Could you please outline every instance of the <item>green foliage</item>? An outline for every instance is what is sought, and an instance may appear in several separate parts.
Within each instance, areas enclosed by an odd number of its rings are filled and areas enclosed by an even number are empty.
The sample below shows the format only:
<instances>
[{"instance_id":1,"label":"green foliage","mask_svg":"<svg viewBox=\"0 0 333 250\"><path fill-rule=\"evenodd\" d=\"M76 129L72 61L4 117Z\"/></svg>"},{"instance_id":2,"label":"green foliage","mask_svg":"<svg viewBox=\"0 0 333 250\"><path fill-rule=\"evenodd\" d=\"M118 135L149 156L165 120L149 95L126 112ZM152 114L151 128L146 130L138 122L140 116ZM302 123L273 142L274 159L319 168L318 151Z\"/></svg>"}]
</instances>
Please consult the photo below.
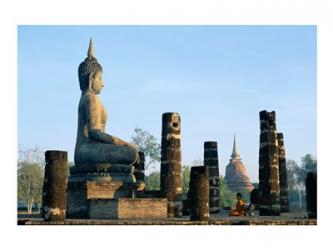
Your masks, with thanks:
<instances>
[{"instance_id":1,"label":"green foliage","mask_svg":"<svg viewBox=\"0 0 333 250\"><path fill-rule=\"evenodd\" d=\"M27 207L28 213L32 213L32 206L35 204L41 206L42 200L42 192L44 176L44 152L37 148L33 149L23 150L20 149L19 152L17 166L17 175L18 185L17 187L18 201L22 201L26 203Z\"/></svg>"},{"instance_id":2,"label":"green foliage","mask_svg":"<svg viewBox=\"0 0 333 250\"><path fill-rule=\"evenodd\" d=\"M221 206L222 208L227 207L234 208L237 202L236 196L236 193L231 191L228 187L223 177L224 176L220 176L220 198Z\"/></svg>"},{"instance_id":3,"label":"green foliage","mask_svg":"<svg viewBox=\"0 0 333 250\"><path fill-rule=\"evenodd\" d=\"M243 199L245 203L249 203L250 201L250 194L251 194L247 189L243 189L238 192L242 194L242 199Z\"/></svg>"},{"instance_id":4,"label":"green foliage","mask_svg":"<svg viewBox=\"0 0 333 250\"><path fill-rule=\"evenodd\" d=\"M152 172L152 173L145 177L145 189L148 190L160 190L160 173L161 172L157 171Z\"/></svg>"},{"instance_id":5,"label":"green foliage","mask_svg":"<svg viewBox=\"0 0 333 250\"><path fill-rule=\"evenodd\" d=\"M316 172L317 170L317 161L311 154L307 154L303 157L302 158L302 167L305 171L310 172Z\"/></svg>"},{"instance_id":6,"label":"green foliage","mask_svg":"<svg viewBox=\"0 0 333 250\"><path fill-rule=\"evenodd\" d=\"M183 185L182 190L183 188L183 193L186 194L187 194L188 190L189 190L190 174L190 166L183 166L182 171Z\"/></svg>"},{"instance_id":7,"label":"green foliage","mask_svg":"<svg viewBox=\"0 0 333 250\"><path fill-rule=\"evenodd\" d=\"M287 160L286 164L287 168L287 178L289 191L290 190L298 189L300 185L301 186L304 185L305 178L306 176L306 172L303 168L299 167L295 160Z\"/></svg>"},{"instance_id":8,"label":"green foliage","mask_svg":"<svg viewBox=\"0 0 333 250\"><path fill-rule=\"evenodd\" d=\"M160 188L160 173L159 171L155 171L145 177L145 189L148 190L159 190ZM183 184L182 189L183 187L183 193L187 193L189 189L190 173L190 167L188 166L183 166L182 171L182 176Z\"/></svg>"},{"instance_id":9,"label":"green foliage","mask_svg":"<svg viewBox=\"0 0 333 250\"><path fill-rule=\"evenodd\" d=\"M293 160L287 160L287 175L289 195L289 202L291 210L303 210L306 208L305 185L305 181L307 172L312 171L317 171L317 161L312 155L308 154L302 157L301 163L301 167Z\"/></svg>"},{"instance_id":10,"label":"green foliage","mask_svg":"<svg viewBox=\"0 0 333 250\"><path fill-rule=\"evenodd\" d=\"M156 138L147 131L142 130L144 129L139 128L135 128L134 131L135 132L134 137L133 135L130 142L137 146L138 151L144 152L145 156L145 169L149 169L147 168L152 164L160 162L160 157L161 147L159 143L157 143Z\"/></svg>"},{"instance_id":11,"label":"green foliage","mask_svg":"<svg viewBox=\"0 0 333 250\"><path fill-rule=\"evenodd\" d=\"M289 194L288 192L289 198L289 205L290 209L295 211L304 210L306 209L306 199L305 190L303 189L292 189L294 190L289 190Z\"/></svg>"}]
</instances>

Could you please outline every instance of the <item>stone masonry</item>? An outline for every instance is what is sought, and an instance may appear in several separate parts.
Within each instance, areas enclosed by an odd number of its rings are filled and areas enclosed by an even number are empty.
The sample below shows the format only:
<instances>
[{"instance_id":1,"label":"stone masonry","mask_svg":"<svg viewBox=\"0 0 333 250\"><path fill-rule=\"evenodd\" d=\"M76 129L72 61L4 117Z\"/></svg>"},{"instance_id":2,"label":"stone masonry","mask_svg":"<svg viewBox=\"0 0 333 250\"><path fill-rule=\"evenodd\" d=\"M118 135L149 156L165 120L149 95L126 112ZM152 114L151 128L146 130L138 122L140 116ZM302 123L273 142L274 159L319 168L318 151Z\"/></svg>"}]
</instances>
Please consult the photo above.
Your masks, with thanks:
<instances>
[{"instance_id":1,"label":"stone masonry","mask_svg":"<svg viewBox=\"0 0 333 250\"><path fill-rule=\"evenodd\" d=\"M273 216L280 215L280 182L279 173L278 150L278 144L276 128L276 118L275 111L269 112L265 110L259 113L260 117L260 139L259 162L259 187L261 195L261 202L259 210L261 216Z\"/></svg>"},{"instance_id":2,"label":"stone masonry","mask_svg":"<svg viewBox=\"0 0 333 250\"><path fill-rule=\"evenodd\" d=\"M209 178L209 203L210 213L218 213L220 210L220 181L219 170L218 155L217 142L215 141L208 141L204 142L204 166L208 168Z\"/></svg>"},{"instance_id":3,"label":"stone masonry","mask_svg":"<svg viewBox=\"0 0 333 250\"><path fill-rule=\"evenodd\" d=\"M182 216L182 176L181 153L180 135L181 129L181 121L180 117L178 113L164 113L162 117L162 129L161 152L161 191L162 197L166 197L168 201L168 217L178 217Z\"/></svg>"},{"instance_id":4,"label":"stone masonry","mask_svg":"<svg viewBox=\"0 0 333 250\"><path fill-rule=\"evenodd\" d=\"M167 219L167 200L164 198L120 198L116 199L90 199L88 211L90 219L142 219L146 220L157 219Z\"/></svg>"},{"instance_id":5,"label":"stone masonry","mask_svg":"<svg viewBox=\"0 0 333 250\"><path fill-rule=\"evenodd\" d=\"M280 198L281 212L285 212L283 213L289 212L289 202L288 187L287 174L286 161L285 146L284 142L283 133L279 133L277 134L278 144L278 150L279 168L280 188Z\"/></svg>"},{"instance_id":6,"label":"stone masonry","mask_svg":"<svg viewBox=\"0 0 333 250\"><path fill-rule=\"evenodd\" d=\"M66 217L66 196L67 182L68 173L67 166L67 152L61 151L50 150L45 152L45 175L43 189L43 199L42 213L45 221L64 221Z\"/></svg>"},{"instance_id":7,"label":"stone masonry","mask_svg":"<svg viewBox=\"0 0 333 250\"><path fill-rule=\"evenodd\" d=\"M189 192L188 196L189 200L190 212L190 220L209 220L210 216L209 209L209 177L208 168L203 166L198 166L196 167L192 167L191 170L190 175Z\"/></svg>"},{"instance_id":8,"label":"stone masonry","mask_svg":"<svg viewBox=\"0 0 333 250\"><path fill-rule=\"evenodd\" d=\"M311 218L317 218L317 173L315 172L309 172L307 175L305 183L306 185L306 197L307 205L308 217Z\"/></svg>"}]
</instances>

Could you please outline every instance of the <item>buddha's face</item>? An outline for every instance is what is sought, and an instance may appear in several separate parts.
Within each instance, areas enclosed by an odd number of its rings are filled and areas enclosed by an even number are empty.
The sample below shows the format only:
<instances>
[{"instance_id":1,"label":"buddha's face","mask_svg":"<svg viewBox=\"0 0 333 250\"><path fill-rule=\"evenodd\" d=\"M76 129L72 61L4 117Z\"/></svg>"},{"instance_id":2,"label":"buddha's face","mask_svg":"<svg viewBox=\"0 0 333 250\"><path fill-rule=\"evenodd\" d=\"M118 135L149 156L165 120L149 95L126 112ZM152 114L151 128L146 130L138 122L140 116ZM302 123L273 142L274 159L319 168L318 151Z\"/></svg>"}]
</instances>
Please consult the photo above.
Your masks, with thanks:
<instances>
[{"instance_id":1,"label":"buddha's face","mask_svg":"<svg viewBox=\"0 0 333 250\"><path fill-rule=\"evenodd\" d=\"M102 73L103 72L99 71L94 74L93 75L91 81L91 88L96 95L99 94L104 86L104 82L102 77Z\"/></svg>"}]
</instances>

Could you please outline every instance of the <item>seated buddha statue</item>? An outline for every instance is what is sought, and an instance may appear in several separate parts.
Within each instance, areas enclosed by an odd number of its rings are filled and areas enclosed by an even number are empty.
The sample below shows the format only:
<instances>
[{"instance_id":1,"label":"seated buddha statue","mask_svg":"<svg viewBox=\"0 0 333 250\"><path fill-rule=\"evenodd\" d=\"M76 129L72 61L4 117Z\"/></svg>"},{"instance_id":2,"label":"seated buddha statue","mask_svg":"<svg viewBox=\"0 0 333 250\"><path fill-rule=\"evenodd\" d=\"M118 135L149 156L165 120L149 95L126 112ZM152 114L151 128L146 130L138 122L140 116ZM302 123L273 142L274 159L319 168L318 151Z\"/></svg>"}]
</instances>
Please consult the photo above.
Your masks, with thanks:
<instances>
[{"instance_id":1,"label":"seated buddha statue","mask_svg":"<svg viewBox=\"0 0 333 250\"><path fill-rule=\"evenodd\" d=\"M79 65L78 72L81 94L78 110L78 126L74 160L76 166L106 164L134 164L138 159L138 153L134 145L133 145L105 132L105 128L107 120L107 113L100 99L99 94L102 90L104 86L103 77L103 71L102 67L94 56L92 40L90 40L88 52L86 59Z\"/></svg>"}]
</instances>

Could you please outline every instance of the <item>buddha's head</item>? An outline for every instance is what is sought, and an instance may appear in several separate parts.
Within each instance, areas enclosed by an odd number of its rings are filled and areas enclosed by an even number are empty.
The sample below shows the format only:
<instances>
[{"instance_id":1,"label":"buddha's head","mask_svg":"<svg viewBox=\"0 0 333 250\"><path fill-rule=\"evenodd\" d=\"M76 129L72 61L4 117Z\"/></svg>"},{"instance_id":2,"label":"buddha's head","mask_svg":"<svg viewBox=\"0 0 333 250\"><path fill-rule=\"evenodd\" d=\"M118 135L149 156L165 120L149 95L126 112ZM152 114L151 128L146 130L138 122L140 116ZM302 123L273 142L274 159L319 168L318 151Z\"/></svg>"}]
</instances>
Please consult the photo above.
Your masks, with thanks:
<instances>
[{"instance_id":1,"label":"buddha's head","mask_svg":"<svg viewBox=\"0 0 333 250\"><path fill-rule=\"evenodd\" d=\"M78 72L80 86L81 92L85 92L88 90L94 91L93 92L98 95L104 86L103 79L102 77L103 71L102 67L94 56L93 49L92 39L90 39L90 42L88 51L86 59L79 65Z\"/></svg>"}]
</instances>

